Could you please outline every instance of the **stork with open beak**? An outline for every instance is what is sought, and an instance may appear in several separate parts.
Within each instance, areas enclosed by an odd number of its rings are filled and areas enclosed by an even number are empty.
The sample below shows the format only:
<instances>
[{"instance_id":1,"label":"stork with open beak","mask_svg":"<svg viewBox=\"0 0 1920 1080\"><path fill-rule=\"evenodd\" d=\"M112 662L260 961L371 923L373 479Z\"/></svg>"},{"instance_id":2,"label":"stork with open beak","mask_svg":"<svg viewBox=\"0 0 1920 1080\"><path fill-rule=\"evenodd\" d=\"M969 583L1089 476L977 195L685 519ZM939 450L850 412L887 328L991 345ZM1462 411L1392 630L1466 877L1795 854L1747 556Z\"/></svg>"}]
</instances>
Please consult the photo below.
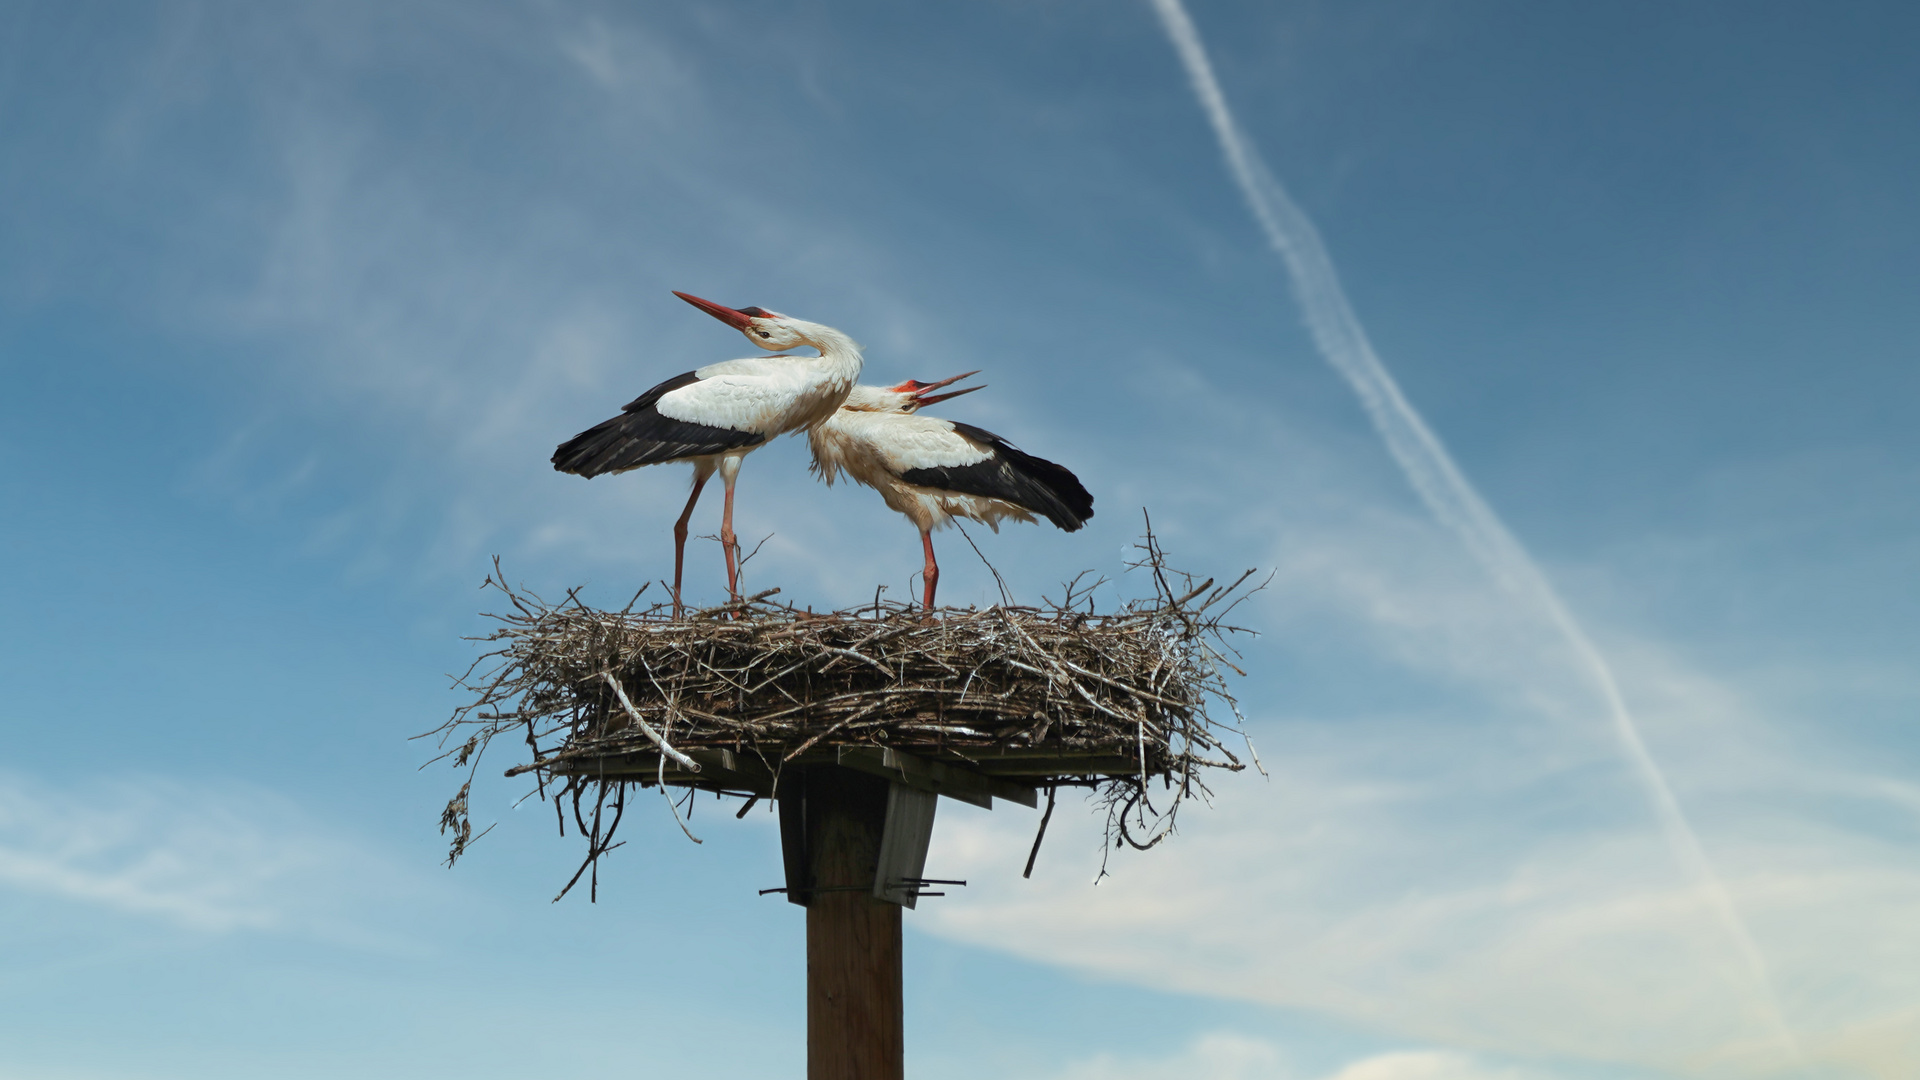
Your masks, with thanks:
<instances>
[{"instance_id":1,"label":"stork with open beak","mask_svg":"<svg viewBox=\"0 0 1920 1080\"><path fill-rule=\"evenodd\" d=\"M776 355L717 362L662 382L626 405L622 414L586 430L558 447L551 459L556 470L589 477L668 462L687 461L694 465L692 491L674 528L675 546L673 597L680 608L684 552L689 520L706 482L718 471L726 488L721 533L731 598L738 600L738 546L733 526L735 481L744 456L774 437L814 427L832 416L854 386L864 364L859 344L838 330L757 307L731 308L678 291L675 295L743 333L749 342ZM791 355L783 350L806 346L817 350L818 356Z\"/></svg>"},{"instance_id":2,"label":"stork with open beak","mask_svg":"<svg viewBox=\"0 0 1920 1080\"><path fill-rule=\"evenodd\" d=\"M934 383L911 380L892 387L855 386L833 416L808 431L815 474L831 486L841 473L877 491L889 507L907 517L920 530L924 551L923 606L932 611L939 574L930 534L958 516L981 522L996 530L1004 518L1033 522L1038 514L1071 533L1093 516L1092 497L1069 469L1023 452L997 435L965 423L916 415L920 408L985 387L977 386L936 395L931 392L978 373L970 372Z\"/></svg>"}]
</instances>

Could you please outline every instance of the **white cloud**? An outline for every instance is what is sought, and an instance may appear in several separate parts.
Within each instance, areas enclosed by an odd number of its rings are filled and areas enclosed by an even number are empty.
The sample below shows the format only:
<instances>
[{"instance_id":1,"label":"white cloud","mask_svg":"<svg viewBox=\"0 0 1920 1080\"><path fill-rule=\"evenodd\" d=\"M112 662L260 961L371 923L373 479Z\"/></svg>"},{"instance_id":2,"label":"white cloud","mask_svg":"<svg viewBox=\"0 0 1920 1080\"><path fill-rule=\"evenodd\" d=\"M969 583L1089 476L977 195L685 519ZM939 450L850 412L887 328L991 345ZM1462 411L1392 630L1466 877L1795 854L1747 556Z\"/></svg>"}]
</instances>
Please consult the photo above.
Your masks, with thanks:
<instances>
[{"instance_id":1,"label":"white cloud","mask_svg":"<svg viewBox=\"0 0 1920 1080\"><path fill-rule=\"evenodd\" d=\"M1303 1080L1307 1075L1291 1065L1279 1047L1266 1040L1230 1032L1213 1032L1201 1035L1175 1055L1157 1058L1130 1058L1106 1053L1072 1064L1054 1075L1057 1080ZM1543 1073L1492 1067L1455 1052L1424 1050L1385 1053L1354 1061L1325 1076L1322 1080L1547 1080Z\"/></svg>"},{"instance_id":2,"label":"white cloud","mask_svg":"<svg viewBox=\"0 0 1920 1080\"><path fill-rule=\"evenodd\" d=\"M312 821L281 797L263 789L225 783L187 783L152 777L101 780L67 788L0 773L0 889L31 896L50 897L203 932L280 931L358 936L342 909L372 889L408 884L403 872Z\"/></svg>"},{"instance_id":3,"label":"white cloud","mask_svg":"<svg viewBox=\"0 0 1920 1080\"><path fill-rule=\"evenodd\" d=\"M575 31L561 35L559 45L562 52L576 63L603 89L612 90L622 83L623 72L616 54L616 43L613 35L602 20L590 19Z\"/></svg>"},{"instance_id":4,"label":"white cloud","mask_svg":"<svg viewBox=\"0 0 1920 1080\"><path fill-rule=\"evenodd\" d=\"M1416 1051L1383 1054L1352 1063L1325 1080L1526 1080L1541 1074L1506 1068L1489 1068L1461 1054L1437 1051Z\"/></svg>"},{"instance_id":5,"label":"white cloud","mask_svg":"<svg viewBox=\"0 0 1920 1080\"><path fill-rule=\"evenodd\" d=\"M1156 1059L1133 1059L1104 1054L1071 1065L1058 1074L1058 1080L1280 1080L1291 1075L1284 1067L1281 1054L1271 1043L1224 1031L1203 1035L1177 1055Z\"/></svg>"},{"instance_id":6,"label":"white cloud","mask_svg":"<svg viewBox=\"0 0 1920 1080\"><path fill-rule=\"evenodd\" d=\"M630 18L613 27L598 17L589 17L578 25L562 31L556 38L559 50L605 92L622 95L624 101L631 102L656 119L667 116L670 96L690 89L695 80L669 47L650 36Z\"/></svg>"}]
</instances>

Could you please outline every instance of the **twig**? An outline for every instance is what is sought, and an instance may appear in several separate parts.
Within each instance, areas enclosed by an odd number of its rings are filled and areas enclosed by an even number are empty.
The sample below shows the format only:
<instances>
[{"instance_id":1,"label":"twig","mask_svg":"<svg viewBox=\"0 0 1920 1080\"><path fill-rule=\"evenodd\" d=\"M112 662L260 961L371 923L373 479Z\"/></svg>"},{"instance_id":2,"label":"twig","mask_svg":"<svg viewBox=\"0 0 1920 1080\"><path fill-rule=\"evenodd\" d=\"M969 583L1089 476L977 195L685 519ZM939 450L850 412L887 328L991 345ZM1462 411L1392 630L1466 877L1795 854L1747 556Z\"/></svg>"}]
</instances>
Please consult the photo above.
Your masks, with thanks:
<instances>
[{"instance_id":1,"label":"twig","mask_svg":"<svg viewBox=\"0 0 1920 1080\"><path fill-rule=\"evenodd\" d=\"M1010 590L1002 576L979 548L963 525L956 519L954 525L995 579L1003 604L1010 606L1014 603Z\"/></svg>"},{"instance_id":2,"label":"twig","mask_svg":"<svg viewBox=\"0 0 1920 1080\"><path fill-rule=\"evenodd\" d=\"M702 768L696 761L671 747L663 737L650 725L633 705L617 678L610 672L603 671L599 674L612 688L622 706L638 728L659 747L664 757L670 757L689 771L698 773Z\"/></svg>"},{"instance_id":3,"label":"twig","mask_svg":"<svg viewBox=\"0 0 1920 1080\"><path fill-rule=\"evenodd\" d=\"M1043 839L1054 808L1057 788L1049 785L1047 804L1038 828L1023 874L1023 878L1030 878Z\"/></svg>"}]
</instances>

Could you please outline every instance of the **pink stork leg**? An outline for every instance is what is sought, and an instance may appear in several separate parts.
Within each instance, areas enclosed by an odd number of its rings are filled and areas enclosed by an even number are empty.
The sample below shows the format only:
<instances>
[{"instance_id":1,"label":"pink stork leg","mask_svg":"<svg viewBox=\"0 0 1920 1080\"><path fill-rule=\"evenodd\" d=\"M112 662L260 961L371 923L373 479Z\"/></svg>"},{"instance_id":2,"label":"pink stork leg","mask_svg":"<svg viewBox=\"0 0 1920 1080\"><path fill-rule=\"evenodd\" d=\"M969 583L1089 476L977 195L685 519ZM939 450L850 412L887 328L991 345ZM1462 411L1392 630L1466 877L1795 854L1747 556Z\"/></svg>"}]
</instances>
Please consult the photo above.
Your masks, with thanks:
<instances>
[{"instance_id":1,"label":"pink stork leg","mask_svg":"<svg viewBox=\"0 0 1920 1080\"><path fill-rule=\"evenodd\" d=\"M675 562L673 588L673 600L676 616L683 611L682 592L684 550L689 528L689 522L695 506L710 475L711 469L697 465L690 497L673 530L675 539Z\"/></svg>"},{"instance_id":2,"label":"pink stork leg","mask_svg":"<svg viewBox=\"0 0 1920 1080\"><path fill-rule=\"evenodd\" d=\"M728 577L730 599L737 601L740 597L738 587L738 546L733 524L735 482L740 464L740 458L729 458L722 461L720 471L725 488L723 517L720 536L725 554Z\"/></svg>"},{"instance_id":3,"label":"pink stork leg","mask_svg":"<svg viewBox=\"0 0 1920 1080\"><path fill-rule=\"evenodd\" d=\"M930 530L922 528L921 532L925 557L925 566L923 571L924 593L924 609L930 612L933 608L936 588L939 577L939 571L932 544Z\"/></svg>"}]
</instances>

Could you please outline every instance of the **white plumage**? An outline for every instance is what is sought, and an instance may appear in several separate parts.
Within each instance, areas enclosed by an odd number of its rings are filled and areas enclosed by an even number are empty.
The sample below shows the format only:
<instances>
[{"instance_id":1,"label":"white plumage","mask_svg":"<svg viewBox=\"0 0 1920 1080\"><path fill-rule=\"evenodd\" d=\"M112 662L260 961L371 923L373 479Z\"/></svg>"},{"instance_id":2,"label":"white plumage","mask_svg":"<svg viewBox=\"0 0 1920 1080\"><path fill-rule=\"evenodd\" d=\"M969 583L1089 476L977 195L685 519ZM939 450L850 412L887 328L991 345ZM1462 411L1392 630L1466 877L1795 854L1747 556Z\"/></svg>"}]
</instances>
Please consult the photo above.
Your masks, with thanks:
<instances>
[{"instance_id":1,"label":"white plumage","mask_svg":"<svg viewBox=\"0 0 1920 1080\"><path fill-rule=\"evenodd\" d=\"M662 395L656 407L662 416L699 424L761 434L769 438L807 428L826 419L846 397L860 371L859 347L846 339L844 348L815 358L784 355L723 361L700 368L691 373L700 380Z\"/></svg>"},{"instance_id":2,"label":"white plumage","mask_svg":"<svg viewBox=\"0 0 1920 1080\"><path fill-rule=\"evenodd\" d=\"M685 542L691 514L707 481L717 470L726 488L721 533L730 595L738 599L738 547L732 522L735 482L743 457L773 437L810 428L830 418L852 389L864 363L858 343L838 330L755 307L732 309L677 291L679 297L740 330L754 345L774 351L810 345L819 356L774 355L714 363L660 383L626 406L621 414L590 429L558 447L552 459L555 469L588 477L673 461L690 461L694 466L693 488L675 528L674 601L680 603Z\"/></svg>"},{"instance_id":3,"label":"white plumage","mask_svg":"<svg viewBox=\"0 0 1920 1080\"><path fill-rule=\"evenodd\" d=\"M815 474L830 486L843 474L879 492L886 504L912 521L922 535L925 559L923 605L931 611L939 574L930 534L958 517L979 521L996 530L1004 519L1032 522L1042 515L1066 531L1076 531L1093 514L1092 499L1072 473L1057 464L1024 453L998 436L971 425L916 414L918 408L983 387L929 396L929 392L975 373L971 372L935 383L906 382L895 387L856 386L828 420L808 430Z\"/></svg>"}]
</instances>

